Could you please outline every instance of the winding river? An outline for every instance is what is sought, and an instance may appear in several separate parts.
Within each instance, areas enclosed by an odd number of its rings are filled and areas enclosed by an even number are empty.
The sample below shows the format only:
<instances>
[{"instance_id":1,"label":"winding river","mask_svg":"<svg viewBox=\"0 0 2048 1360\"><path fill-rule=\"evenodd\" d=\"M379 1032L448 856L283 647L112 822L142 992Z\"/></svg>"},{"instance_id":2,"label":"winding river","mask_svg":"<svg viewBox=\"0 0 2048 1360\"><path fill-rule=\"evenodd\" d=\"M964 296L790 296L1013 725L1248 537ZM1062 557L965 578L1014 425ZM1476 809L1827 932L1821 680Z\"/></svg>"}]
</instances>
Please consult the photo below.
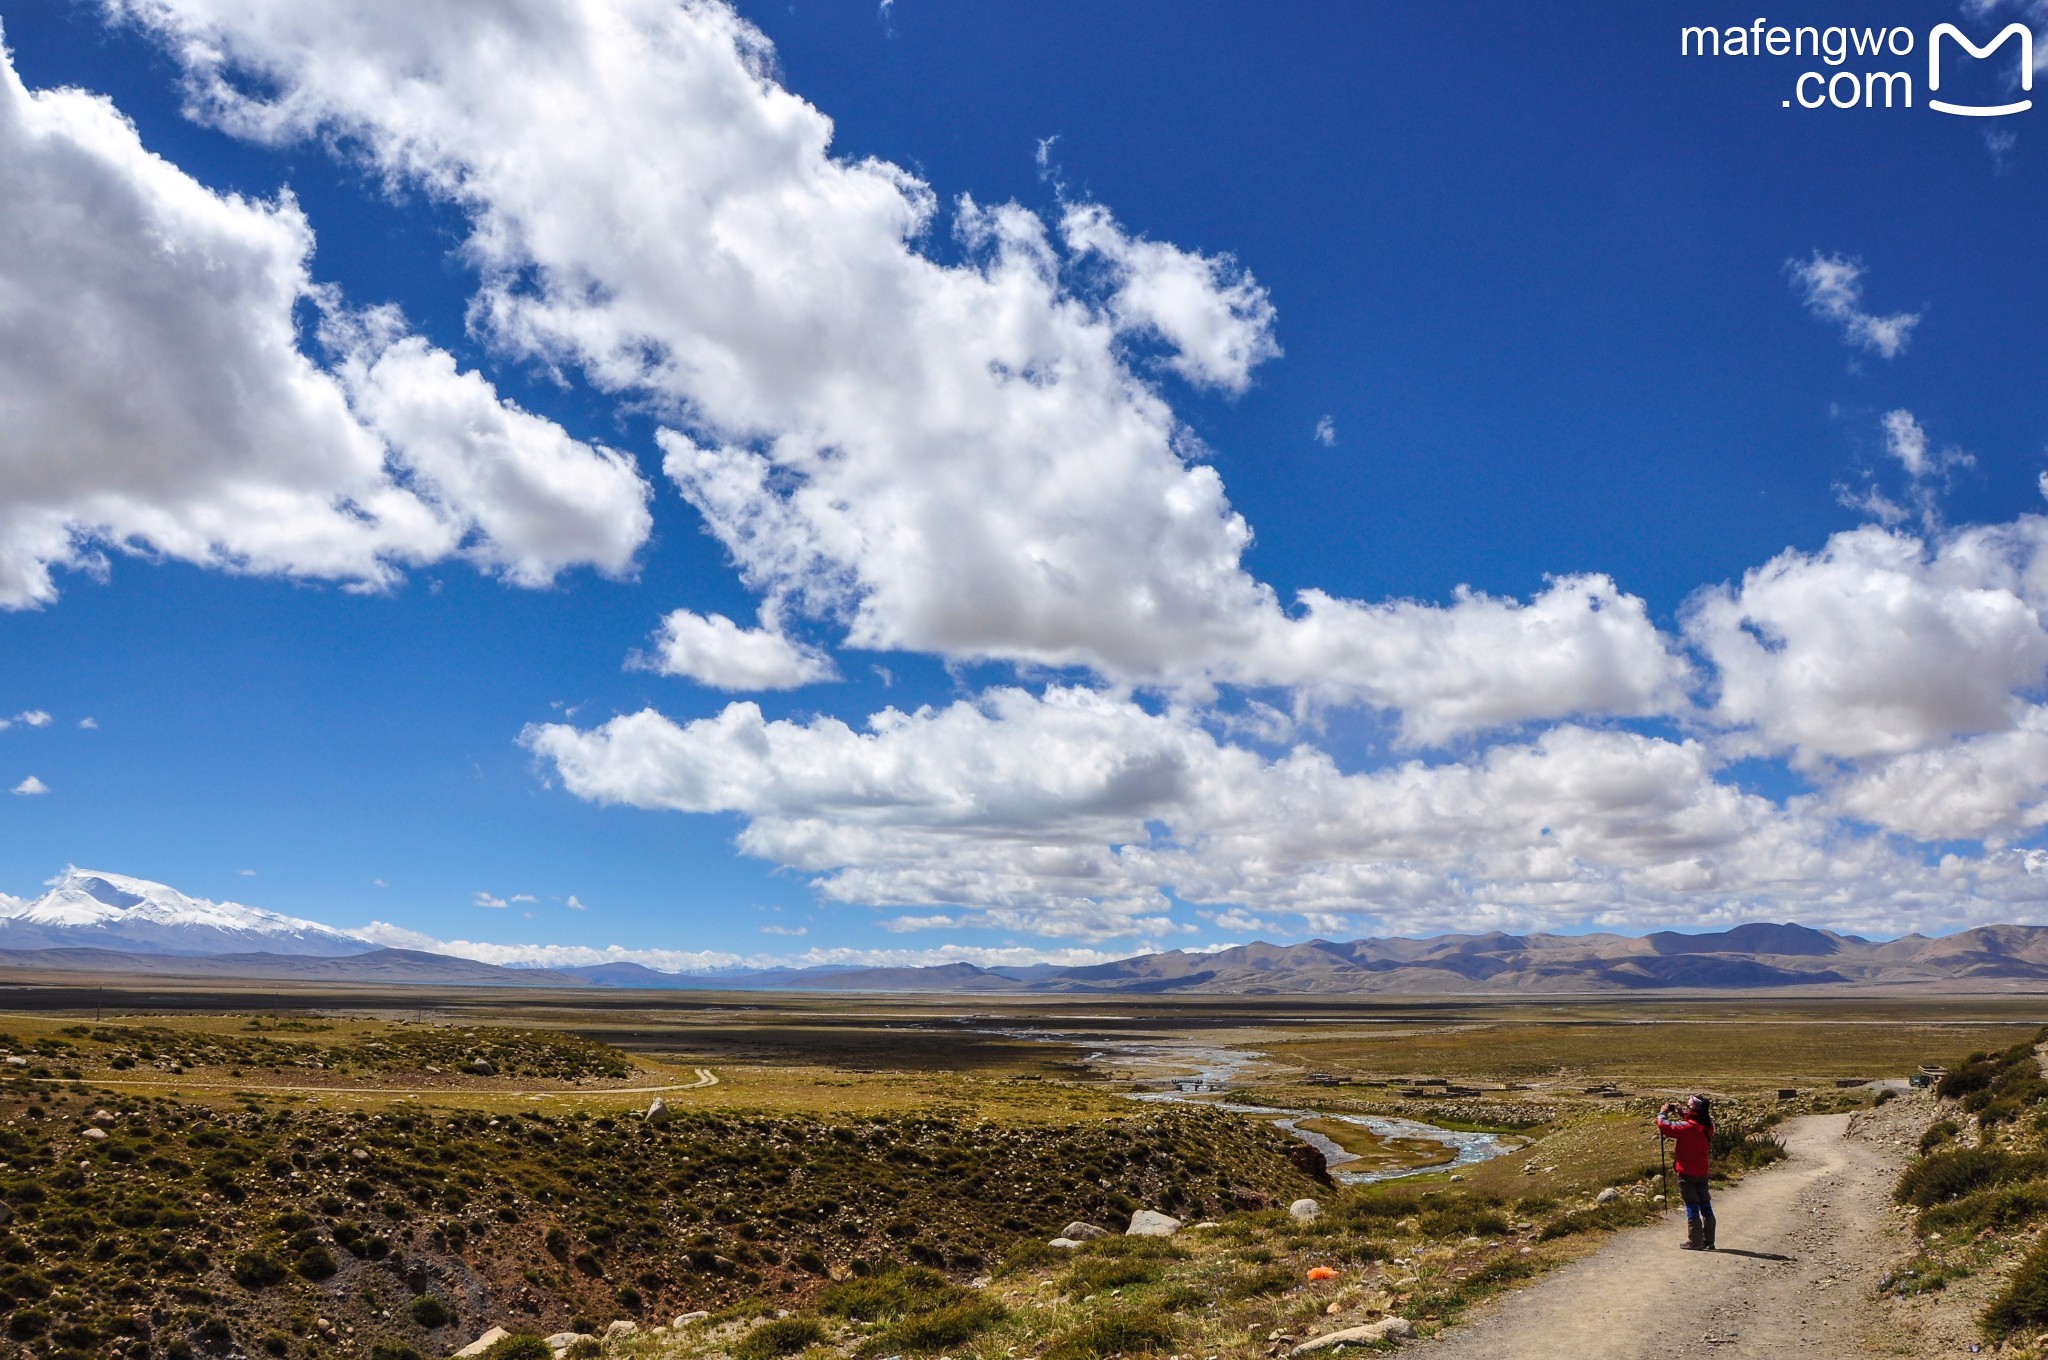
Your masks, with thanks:
<instances>
[{"instance_id":1,"label":"winding river","mask_svg":"<svg viewBox=\"0 0 2048 1360\"><path fill-rule=\"evenodd\" d=\"M1131 1099L1159 1103L1200 1103L1268 1121L1323 1153L1332 1178L1341 1184L1362 1184L1476 1165L1522 1146L1523 1139L1489 1132L1456 1130L1395 1116L1348 1114L1237 1103L1221 1096L1259 1066L1267 1056L1255 1050L1164 1036L1130 1037L1083 1033L1009 1030L997 1032L1041 1042L1060 1042L1085 1048L1087 1065L1115 1064L1140 1081L1177 1088L1132 1093Z\"/></svg>"},{"instance_id":2,"label":"winding river","mask_svg":"<svg viewBox=\"0 0 2048 1360\"><path fill-rule=\"evenodd\" d=\"M1364 1184L1475 1165L1522 1146L1521 1141L1506 1142L1495 1132L1455 1130L1395 1116L1333 1114L1310 1110L1258 1106L1175 1092L1134 1093L1132 1099L1158 1103L1201 1103L1237 1113L1266 1119L1322 1152L1333 1180L1341 1184ZM1353 1140L1373 1149L1368 1154L1350 1150L1328 1134L1302 1125L1312 1123L1352 1126L1368 1136ZM1347 1165L1364 1162L1365 1167Z\"/></svg>"}]
</instances>

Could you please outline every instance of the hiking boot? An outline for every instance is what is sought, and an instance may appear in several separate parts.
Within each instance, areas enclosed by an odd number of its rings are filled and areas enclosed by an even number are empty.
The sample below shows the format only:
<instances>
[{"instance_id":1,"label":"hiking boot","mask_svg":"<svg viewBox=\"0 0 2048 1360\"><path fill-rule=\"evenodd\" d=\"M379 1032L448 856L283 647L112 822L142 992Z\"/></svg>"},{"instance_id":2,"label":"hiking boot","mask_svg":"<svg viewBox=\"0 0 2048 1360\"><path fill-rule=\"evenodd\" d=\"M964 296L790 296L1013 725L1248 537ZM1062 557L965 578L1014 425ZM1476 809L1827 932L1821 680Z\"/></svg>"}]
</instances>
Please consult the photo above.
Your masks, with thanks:
<instances>
[{"instance_id":1,"label":"hiking boot","mask_svg":"<svg viewBox=\"0 0 2048 1360\"><path fill-rule=\"evenodd\" d=\"M1687 1240L1681 1244L1681 1249L1690 1250L1704 1250L1704 1232L1702 1226L1696 1222L1689 1222Z\"/></svg>"},{"instance_id":2,"label":"hiking boot","mask_svg":"<svg viewBox=\"0 0 2048 1360\"><path fill-rule=\"evenodd\" d=\"M1704 1221L1701 1249L1709 1251L1715 1250L1715 1223L1713 1219L1709 1218Z\"/></svg>"}]
</instances>

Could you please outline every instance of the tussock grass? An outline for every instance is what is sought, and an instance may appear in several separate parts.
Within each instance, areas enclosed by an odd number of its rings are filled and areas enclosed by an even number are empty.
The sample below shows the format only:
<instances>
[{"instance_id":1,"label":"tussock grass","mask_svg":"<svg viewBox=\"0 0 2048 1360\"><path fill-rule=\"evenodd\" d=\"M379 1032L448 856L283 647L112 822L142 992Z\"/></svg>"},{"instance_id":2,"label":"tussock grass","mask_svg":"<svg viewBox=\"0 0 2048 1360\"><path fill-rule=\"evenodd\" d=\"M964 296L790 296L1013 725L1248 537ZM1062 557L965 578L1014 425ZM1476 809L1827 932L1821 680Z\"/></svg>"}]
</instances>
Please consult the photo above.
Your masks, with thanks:
<instances>
[{"instance_id":1,"label":"tussock grass","mask_svg":"<svg viewBox=\"0 0 2048 1360\"><path fill-rule=\"evenodd\" d=\"M1986 1311L1981 1320L1984 1331L1994 1339L2001 1339L2023 1329L2037 1330L2048 1324L2048 1235L2044 1235L2023 1258L2002 1292Z\"/></svg>"},{"instance_id":2,"label":"tussock grass","mask_svg":"<svg viewBox=\"0 0 2048 1360\"><path fill-rule=\"evenodd\" d=\"M1163 1354L1171 1352L1178 1342L1179 1330L1171 1317L1160 1311L1127 1308L1103 1312L1059 1334L1044 1353L1044 1360L1101 1360L1105 1357Z\"/></svg>"},{"instance_id":3,"label":"tussock grass","mask_svg":"<svg viewBox=\"0 0 2048 1360\"><path fill-rule=\"evenodd\" d=\"M780 1357L794 1355L827 1339L827 1334L823 1326L816 1318L798 1316L766 1322L747 1333L731 1350L735 1360L776 1360Z\"/></svg>"}]
</instances>

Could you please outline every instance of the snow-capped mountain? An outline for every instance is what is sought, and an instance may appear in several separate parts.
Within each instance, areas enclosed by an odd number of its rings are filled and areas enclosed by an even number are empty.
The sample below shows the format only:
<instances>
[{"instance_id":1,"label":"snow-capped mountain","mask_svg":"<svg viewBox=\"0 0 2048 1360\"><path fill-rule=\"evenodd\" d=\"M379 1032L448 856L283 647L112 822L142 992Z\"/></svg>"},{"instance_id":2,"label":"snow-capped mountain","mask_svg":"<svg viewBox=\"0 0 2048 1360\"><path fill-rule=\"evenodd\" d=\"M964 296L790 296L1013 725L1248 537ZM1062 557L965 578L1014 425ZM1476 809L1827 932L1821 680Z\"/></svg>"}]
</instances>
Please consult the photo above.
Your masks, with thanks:
<instances>
[{"instance_id":1,"label":"snow-capped mountain","mask_svg":"<svg viewBox=\"0 0 2048 1360\"><path fill-rule=\"evenodd\" d=\"M321 924L235 903L195 898L158 883L117 874L71 868L52 882L49 891L31 901L0 896L0 949L19 950L85 947L146 953L200 956L256 952L305 956L338 956L364 953L379 947L371 942Z\"/></svg>"}]
</instances>

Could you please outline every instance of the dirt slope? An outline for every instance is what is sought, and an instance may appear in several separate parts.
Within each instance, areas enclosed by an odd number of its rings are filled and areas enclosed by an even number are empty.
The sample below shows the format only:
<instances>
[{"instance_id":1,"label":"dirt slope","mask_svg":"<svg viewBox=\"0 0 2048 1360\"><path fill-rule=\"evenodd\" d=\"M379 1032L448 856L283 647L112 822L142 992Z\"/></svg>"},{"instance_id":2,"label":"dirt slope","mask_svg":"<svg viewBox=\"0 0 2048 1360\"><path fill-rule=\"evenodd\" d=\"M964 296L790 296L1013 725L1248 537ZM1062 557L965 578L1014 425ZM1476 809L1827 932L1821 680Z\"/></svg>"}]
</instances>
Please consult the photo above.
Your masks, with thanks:
<instances>
[{"instance_id":1,"label":"dirt slope","mask_svg":"<svg viewBox=\"0 0 2048 1360\"><path fill-rule=\"evenodd\" d=\"M1613 1360L1690 1353L1729 1357L1938 1355L1950 1350L1924 1336L1907 1339L1874 1292L1885 1265L1904 1254L1905 1234L1888 1196L1906 1152L1896 1138L1854 1135L1847 1114L1792 1120L1780 1130L1792 1157L1718 1195L1719 1253L1681 1251L1683 1212L1675 1209L1665 1222L1621 1234L1602 1251L1501 1300L1427 1349L1432 1360Z\"/></svg>"}]
</instances>

